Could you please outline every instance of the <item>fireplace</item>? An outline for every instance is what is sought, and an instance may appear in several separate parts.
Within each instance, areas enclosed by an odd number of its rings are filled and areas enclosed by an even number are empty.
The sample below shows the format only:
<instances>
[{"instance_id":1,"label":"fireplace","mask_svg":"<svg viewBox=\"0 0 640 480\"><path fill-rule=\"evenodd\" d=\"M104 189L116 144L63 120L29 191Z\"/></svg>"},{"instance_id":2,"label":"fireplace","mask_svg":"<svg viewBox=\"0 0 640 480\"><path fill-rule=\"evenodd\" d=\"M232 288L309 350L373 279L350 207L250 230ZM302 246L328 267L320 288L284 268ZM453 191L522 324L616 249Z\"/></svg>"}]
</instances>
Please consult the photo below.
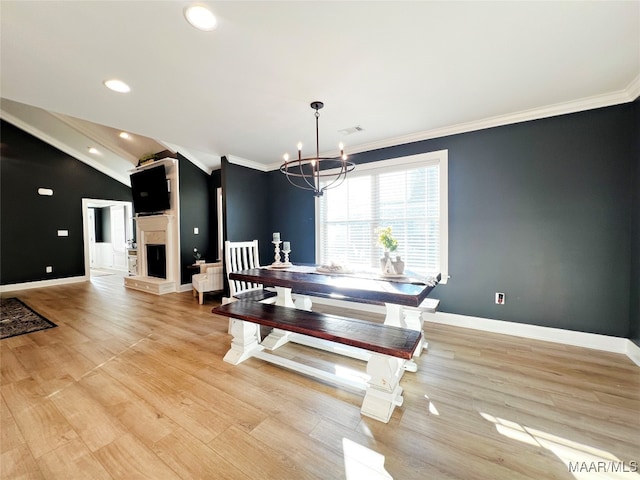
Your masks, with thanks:
<instances>
[{"instance_id":1,"label":"fireplace","mask_svg":"<svg viewBox=\"0 0 640 480\"><path fill-rule=\"evenodd\" d=\"M180 280L179 249L177 223L173 215L165 215L142 216L136 217L138 248L138 264L139 272L137 276L125 277L125 286L155 294L163 294L177 291Z\"/></svg>"},{"instance_id":2,"label":"fireplace","mask_svg":"<svg viewBox=\"0 0 640 480\"><path fill-rule=\"evenodd\" d=\"M166 246L163 244L146 244L147 270L147 276L166 279Z\"/></svg>"}]
</instances>

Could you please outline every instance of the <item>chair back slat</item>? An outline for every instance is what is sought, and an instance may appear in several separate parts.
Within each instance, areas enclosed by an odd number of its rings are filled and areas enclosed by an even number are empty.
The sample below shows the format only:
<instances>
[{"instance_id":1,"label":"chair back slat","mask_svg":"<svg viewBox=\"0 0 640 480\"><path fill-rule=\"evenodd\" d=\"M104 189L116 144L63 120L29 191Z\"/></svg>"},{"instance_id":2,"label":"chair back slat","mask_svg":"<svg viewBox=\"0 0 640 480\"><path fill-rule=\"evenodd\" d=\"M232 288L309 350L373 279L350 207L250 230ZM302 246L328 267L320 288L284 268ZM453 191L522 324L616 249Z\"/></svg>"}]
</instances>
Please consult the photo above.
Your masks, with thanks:
<instances>
[{"instance_id":1,"label":"chair back slat","mask_svg":"<svg viewBox=\"0 0 640 480\"><path fill-rule=\"evenodd\" d=\"M235 242L225 241L225 266L230 288L230 295L233 296L238 293L248 290L261 287L261 284L232 280L228 278L230 273L252 268L260 268L257 240L245 242Z\"/></svg>"}]
</instances>

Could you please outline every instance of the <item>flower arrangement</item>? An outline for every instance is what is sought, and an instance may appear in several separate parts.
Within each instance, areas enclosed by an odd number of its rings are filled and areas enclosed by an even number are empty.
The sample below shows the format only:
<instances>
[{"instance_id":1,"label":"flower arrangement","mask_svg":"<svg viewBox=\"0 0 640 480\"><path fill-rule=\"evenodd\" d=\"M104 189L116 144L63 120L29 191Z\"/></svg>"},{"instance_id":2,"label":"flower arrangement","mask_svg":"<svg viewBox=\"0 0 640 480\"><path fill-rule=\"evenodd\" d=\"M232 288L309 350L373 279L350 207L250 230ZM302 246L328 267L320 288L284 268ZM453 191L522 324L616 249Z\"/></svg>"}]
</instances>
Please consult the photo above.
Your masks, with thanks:
<instances>
[{"instance_id":1,"label":"flower arrangement","mask_svg":"<svg viewBox=\"0 0 640 480\"><path fill-rule=\"evenodd\" d=\"M393 236L391 227L382 228L378 229L378 244L382 245L386 251L393 252L398 248L398 242Z\"/></svg>"}]
</instances>

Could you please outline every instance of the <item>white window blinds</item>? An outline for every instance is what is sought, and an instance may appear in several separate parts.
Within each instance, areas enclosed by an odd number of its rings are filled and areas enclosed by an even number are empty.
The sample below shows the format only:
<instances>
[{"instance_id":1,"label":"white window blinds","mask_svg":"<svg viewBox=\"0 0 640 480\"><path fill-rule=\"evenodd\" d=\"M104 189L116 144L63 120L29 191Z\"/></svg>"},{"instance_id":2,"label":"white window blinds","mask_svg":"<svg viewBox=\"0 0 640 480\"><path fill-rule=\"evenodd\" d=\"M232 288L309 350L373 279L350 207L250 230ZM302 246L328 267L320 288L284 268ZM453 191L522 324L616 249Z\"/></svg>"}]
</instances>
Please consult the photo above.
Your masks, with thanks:
<instances>
[{"instance_id":1,"label":"white window blinds","mask_svg":"<svg viewBox=\"0 0 640 480\"><path fill-rule=\"evenodd\" d=\"M393 254L402 256L408 270L423 275L442 273L445 281L447 252L447 207L446 203L447 151L442 151L357 166L341 186L326 191L317 204L317 262L323 264L334 262L348 264L353 268L377 269L384 249L377 242L377 229L391 227L393 236L398 240L398 249Z\"/></svg>"}]
</instances>

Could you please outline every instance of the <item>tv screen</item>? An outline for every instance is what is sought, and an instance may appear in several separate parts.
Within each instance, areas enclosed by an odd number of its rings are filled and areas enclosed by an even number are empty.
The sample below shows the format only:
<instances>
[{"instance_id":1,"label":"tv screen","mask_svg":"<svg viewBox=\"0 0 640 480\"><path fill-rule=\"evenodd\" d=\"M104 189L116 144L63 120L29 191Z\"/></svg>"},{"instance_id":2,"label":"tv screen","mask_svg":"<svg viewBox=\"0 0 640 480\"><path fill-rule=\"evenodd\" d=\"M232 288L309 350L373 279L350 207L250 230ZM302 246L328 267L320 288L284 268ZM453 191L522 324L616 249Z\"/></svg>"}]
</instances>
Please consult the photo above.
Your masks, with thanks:
<instances>
[{"instance_id":1,"label":"tv screen","mask_svg":"<svg viewBox=\"0 0 640 480\"><path fill-rule=\"evenodd\" d=\"M170 209L170 203L169 192L164 164L134 173L130 175L134 210L139 214L145 214L158 213Z\"/></svg>"}]
</instances>

